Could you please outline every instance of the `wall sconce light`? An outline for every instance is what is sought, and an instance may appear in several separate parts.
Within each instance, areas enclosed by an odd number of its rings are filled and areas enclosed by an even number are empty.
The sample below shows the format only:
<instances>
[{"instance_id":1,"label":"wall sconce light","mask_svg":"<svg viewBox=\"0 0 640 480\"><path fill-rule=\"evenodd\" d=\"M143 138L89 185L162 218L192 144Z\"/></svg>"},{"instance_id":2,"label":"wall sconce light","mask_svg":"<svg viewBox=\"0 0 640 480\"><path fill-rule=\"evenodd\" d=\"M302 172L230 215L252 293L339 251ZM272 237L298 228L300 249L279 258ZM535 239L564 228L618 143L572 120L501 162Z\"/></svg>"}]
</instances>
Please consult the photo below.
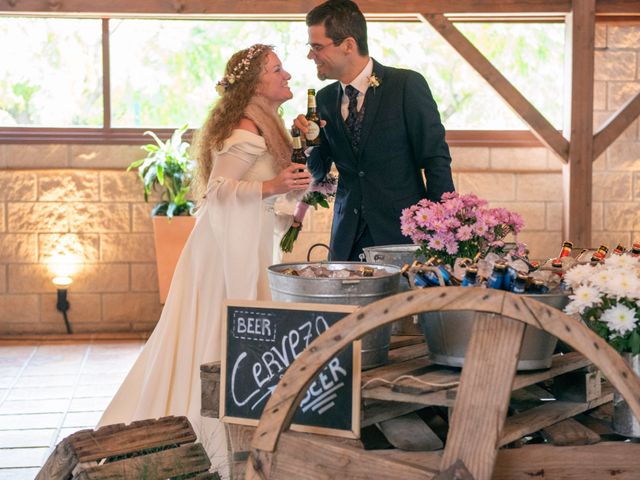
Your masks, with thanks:
<instances>
[{"instance_id":1,"label":"wall sconce light","mask_svg":"<svg viewBox=\"0 0 640 480\"><path fill-rule=\"evenodd\" d=\"M72 282L71 276L58 276L53 278L52 282L57 288L57 300L56 309L62 313L68 335L72 333L72 329L70 323L68 319L67 312L70 308L70 304L67 298L67 294L68 292L67 288Z\"/></svg>"},{"instance_id":2,"label":"wall sconce light","mask_svg":"<svg viewBox=\"0 0 640 480\"><path fill-rule=\"evenodd\" d=\"M57 298L56 309L62 313L68 335L72 333L72 328L68 319L67 312L70 308L70 304L67 297L68 293L68 287L73 282L71 275L76 271L78 262L74 256L68 255L56 255L49 261L49 267L54 276L52 280L57 289Z\"/></svg>"}]
</instances>

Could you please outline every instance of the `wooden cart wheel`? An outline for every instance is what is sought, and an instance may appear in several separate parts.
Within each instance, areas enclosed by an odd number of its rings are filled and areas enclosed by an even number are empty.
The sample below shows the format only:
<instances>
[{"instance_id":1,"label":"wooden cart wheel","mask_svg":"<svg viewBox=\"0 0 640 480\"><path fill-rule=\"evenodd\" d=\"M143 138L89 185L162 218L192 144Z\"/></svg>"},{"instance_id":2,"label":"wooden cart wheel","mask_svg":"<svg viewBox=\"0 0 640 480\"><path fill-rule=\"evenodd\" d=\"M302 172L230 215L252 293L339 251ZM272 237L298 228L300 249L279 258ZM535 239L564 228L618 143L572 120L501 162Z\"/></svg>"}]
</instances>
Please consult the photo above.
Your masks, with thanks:
<instances>
[{"instance_id":1,"label":"wooden cart wheel","mask_svg":"<svg viewBox=\"0 0 640 480\"><path fill-rule=\"evenodd\" d=\"M399 294L370 304L347 316L315 340L295 361L286 372L266 405L254 435L247 465L246 479L271 479L273 462L280 434L289 426L293 415L311 381L330 359L352 342L374 329L400 318L422 312L471 310L479 313L474 324L451 420L448 437L438 472L421 474L421 478L456 478L487 480L492 476L503 426L505 421L513 380L526 324L545 330L571 346L595 364L628 403L636 417L640 419L640 380L613 348L579 321L534 299L503 291L454 287L439 287ZM393 472L384 472L384 478L392 478Z\"/></svg>"}]
</instances>

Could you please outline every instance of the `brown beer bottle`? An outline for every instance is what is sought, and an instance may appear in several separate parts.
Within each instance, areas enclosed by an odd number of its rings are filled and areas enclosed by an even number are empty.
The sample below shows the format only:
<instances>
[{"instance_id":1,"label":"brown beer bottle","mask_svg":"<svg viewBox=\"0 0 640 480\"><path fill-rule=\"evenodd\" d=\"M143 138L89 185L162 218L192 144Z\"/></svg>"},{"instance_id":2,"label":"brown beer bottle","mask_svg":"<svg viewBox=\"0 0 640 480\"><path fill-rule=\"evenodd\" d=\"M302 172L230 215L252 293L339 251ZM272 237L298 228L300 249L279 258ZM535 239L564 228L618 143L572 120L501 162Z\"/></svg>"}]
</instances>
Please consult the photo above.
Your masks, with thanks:
<instances>
[{"instance_id":1,"label":"brown beer bottle","mask_svg":"<svg viewBox=\"0 0 640 480\"><path fill-rule=\"evenodd\" d=\"M591 262L594 263L598 263L603 261L607 254L609 249L606 245L600 245L600 246L596 252L594 252L591 258Z\"/></svg>"},{"instance_id":2,"label":"brown beer bottle","mask_svg":"<svg viewBox=\"0 0 640 480\"><path fill-rule=\"evenodd\" d=\"M613 252L613 254L617 255L621 255L626 252L626 249L620 242L616 247Z\"/></svg>"},{"instance_id":3,"label":"brown beer bottle","mask_svg":"<svg viewBox=\"0 0 640 480\"><path fill-rule=\"evenodd\" d=\"M306 116L308 123L308 130L305 136L307 146L319 146L321 142L320 133L320 118L317 112L315 89L308 89L308 108Z\"/></svg>"},{"instance_id":4,"label":"brown beer bottle","mask_svg":"<svg viewBox=\"0 0 640 480\"><path fill-rule=\"evenodd\" d=\"M307 160L303 150L302 143L300 136L300 132L298 128L292 127L291 131L292 137L292 145L293 149L291 157L291 162L305 165Z\"/></svg>"},{"instance_id":5,"label":"brown beer bottle","mask_svg":"<svg viewBox=\"0 0 640 480\"><path fill-rule=\"evenodd\" d=\"M561 252L557 258L561 258L570 256L572 252L573 247L573 243L569 241L565 241L562 246Z\"/></svg>"}]
</instances>

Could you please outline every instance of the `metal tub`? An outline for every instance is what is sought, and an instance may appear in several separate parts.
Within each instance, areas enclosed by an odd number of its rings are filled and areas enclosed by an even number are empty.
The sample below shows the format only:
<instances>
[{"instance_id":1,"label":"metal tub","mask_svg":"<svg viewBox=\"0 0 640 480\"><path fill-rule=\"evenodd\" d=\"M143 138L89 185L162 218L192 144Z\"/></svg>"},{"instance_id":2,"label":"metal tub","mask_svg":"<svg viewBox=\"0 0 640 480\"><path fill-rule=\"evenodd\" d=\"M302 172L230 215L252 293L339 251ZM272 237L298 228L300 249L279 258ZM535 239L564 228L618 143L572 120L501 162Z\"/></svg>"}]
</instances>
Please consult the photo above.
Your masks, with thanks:
<instances>
[{"instance_id":1,"label":"metal tub","mask_svg":"<svg viewBox=\"0 0 640 480\"><path fill-rule=\"evenodd\" d=\"M318 265L318 262L276 264L268 267L269 282L273 300L278 301L328 304L365 305L391 295L398 293L400 282L400 268L393 265L368 264L359 262L322 262L321 265L330 270L350 269L355 270L364 266L369 266L377 270L384 270L388 275L373 277L351 278L311 278L288 275L280 272L288 268L299 270L311 265ZM388 353L392 326L388 325L375 330L362 338L362 369L368 369L388 363Z\"/></svg>"},{"instance_id":2,"label":"metal tub","mask_svg":"<svg viewBox=\"0 0 640 480\"><path fill-rule=\"evenodd\" d=\"M414 244L398 244L396 245L388 245L369 247L364 248L365 257L367 262L378 264L389 264L401 267L406 264L410 264L417 258L416 255L419 246ZM418 319L415 315L400 319L392 323L392 335L422 335L422 331L417 323ZM410 289L408 282L404 279L400 279L400 292L404 292ZM418 261L424 261L423 257L419 257Z\"/></svg>"},{"instance_id":3,"label":"metal tub","mask_svg":"<svg viewBox=\"0 0 640 480\"><path fill-rule=\"evenodd\" d=\"M423 313L419 315L420 324L423 330L431 358L435 363L449 366L462 367L471 333L475 312L471 311L451 311L449 312L433 312ZM525 332L517 369L522 370L532 370L549 368L551 366L552 358L557 342L557 338L550 334L530 325L526 325ZM567 304L569 300L566 294L534 294L525 296L535 299L555 308L562 310Z\"/></svg>"}]
</instances>

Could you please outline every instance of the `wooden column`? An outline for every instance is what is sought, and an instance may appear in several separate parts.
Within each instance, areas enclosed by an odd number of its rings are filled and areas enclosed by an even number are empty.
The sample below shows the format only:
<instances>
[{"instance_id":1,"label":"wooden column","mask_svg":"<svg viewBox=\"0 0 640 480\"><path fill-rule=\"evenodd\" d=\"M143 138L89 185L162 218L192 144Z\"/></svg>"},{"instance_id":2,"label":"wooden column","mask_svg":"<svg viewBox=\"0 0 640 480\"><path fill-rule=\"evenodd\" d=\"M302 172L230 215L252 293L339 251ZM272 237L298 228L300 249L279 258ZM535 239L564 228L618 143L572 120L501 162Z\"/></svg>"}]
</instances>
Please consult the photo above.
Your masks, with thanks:
<instances>
[{"instance_id":1,"label":"wooden column","mask_svg":"<svg viewBox=\"0 0 640 480\"><path fill-rule=\"evenodd\" d=\"M572 0L572 10L566 18L566 70L569 77L566 86L565 105L568 113L565 117L565 136L570 140L569 160L563 167L563 234L565 239L569 239L582 248L591 246L592 214L593 113L594 69L595 5L595 0Z\"/></svg>"}]
</instances>

